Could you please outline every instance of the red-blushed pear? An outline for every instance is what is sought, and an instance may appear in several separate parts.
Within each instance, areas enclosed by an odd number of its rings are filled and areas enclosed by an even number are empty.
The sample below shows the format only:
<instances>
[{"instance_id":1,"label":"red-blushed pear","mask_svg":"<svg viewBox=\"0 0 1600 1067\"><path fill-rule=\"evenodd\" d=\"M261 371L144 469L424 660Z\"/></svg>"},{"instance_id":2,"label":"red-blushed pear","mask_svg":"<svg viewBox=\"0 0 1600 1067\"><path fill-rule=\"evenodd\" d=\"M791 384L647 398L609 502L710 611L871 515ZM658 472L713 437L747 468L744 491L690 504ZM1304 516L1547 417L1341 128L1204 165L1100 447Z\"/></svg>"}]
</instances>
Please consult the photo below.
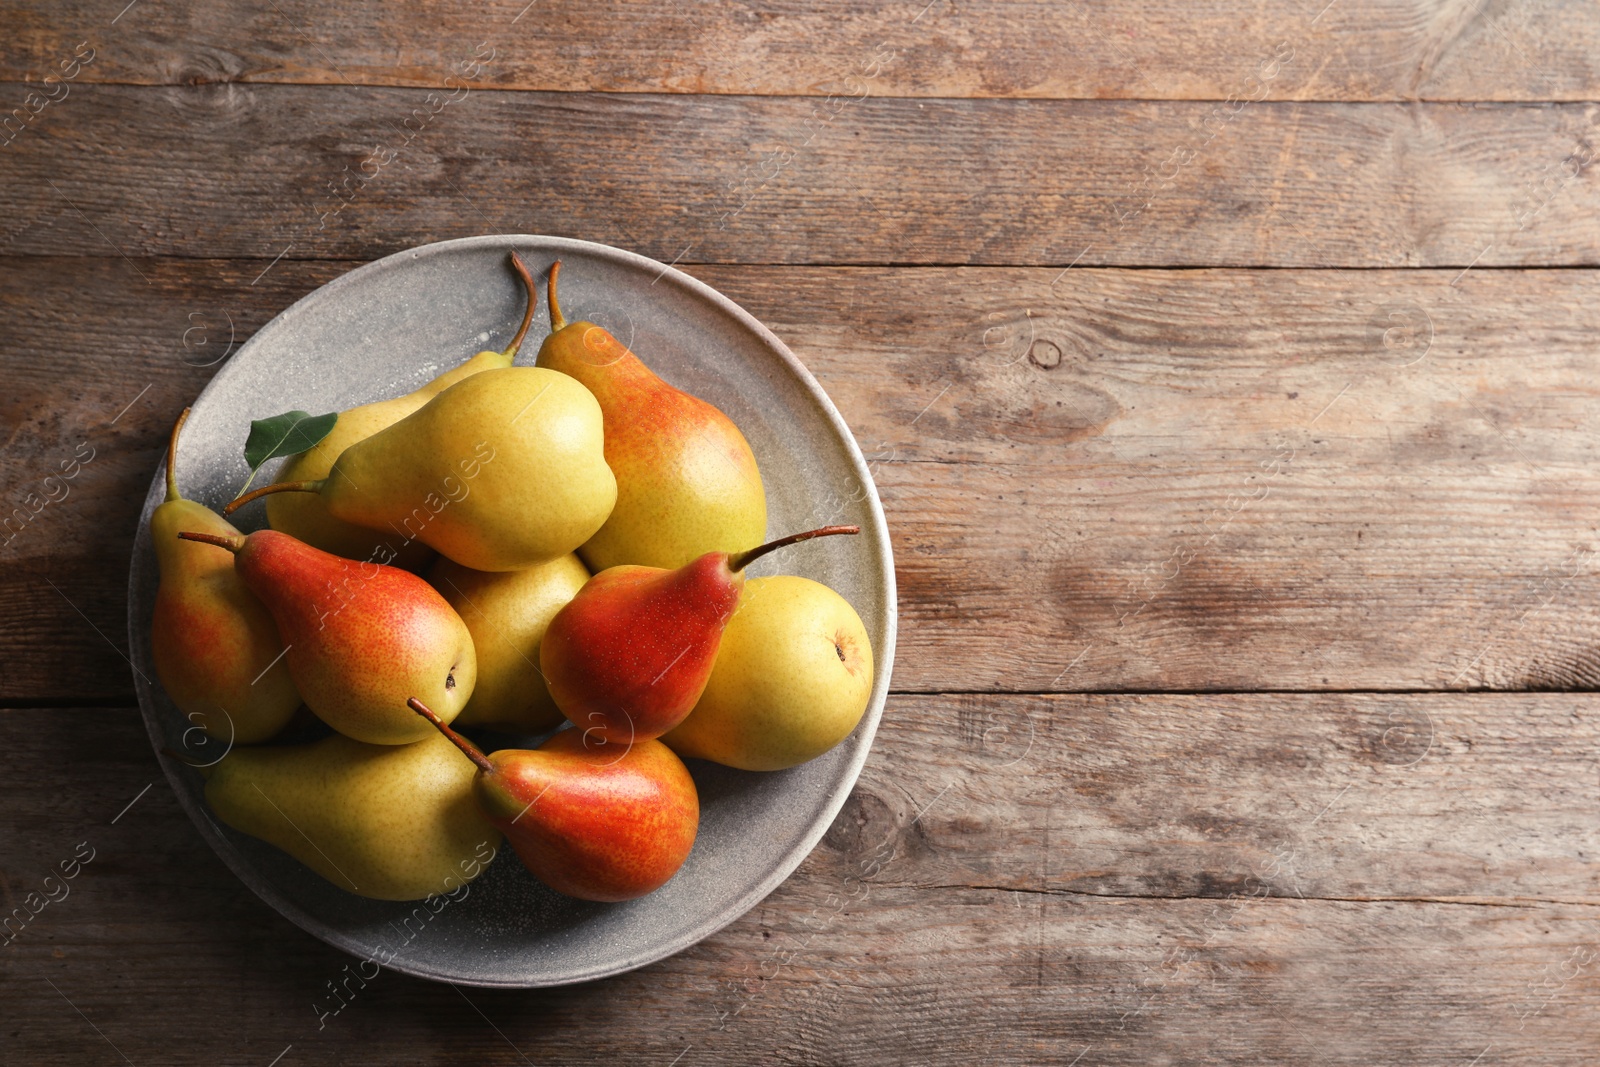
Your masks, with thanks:
<instances>
[{"instance_id":1,"label":"red-blushed pear","mask_svg":"<svg viewBox=\"0 0 1600 1067\"><path fill-rule=\"evenodd\" d=\"M618 483L616 504L606 523L577 550L592 571L624 564L676 568L710 551L740 552L758 545L766 534L767 512L761 477L753 452L737 426L718 407L667 384L606 330L588 321L565 322L557 297L558 261L549 269L548 290L552 331L540 348L536 365L568 374L584 384L595 395L604 416L604 455Z\"/></svg>"},{"instance_id":2,"label":"red-blushed pear","mask_svg":"<svg viewBox=\"0 0 1600 1067\"><path fill-rule=\"evenodd\" d=\"M405 396L364 404L340 413L333 429L317 445L290 459L278 473L280 482L316 481L327 477L340 454L351 445L369 437L408 416L451 385L481 371L511 366L531 323L537 303L537 291L531 273L514 251L510 260L526 291L526 306L520 328L504 351L484 350ZM348 522L331 515L319 495L298 493L270 495L265 506L269 525L321 549L358 560L372 559L416 571L434 556L427 544L394 530L373 529Z\"/></svg>"},{"instance_id":3,"label":"red-blushed pear","mask_svg":"<svg viewBox=\"0 0 1600 1067\"><path fill-rule=\"evenodd\" d=\"M224 537L240 537L239 530L213 511L180 495L175 466L179 436L190 411L186 408L173 425L167 458L166 497L151 515L150 528L160 572L151 631L151 650L158 677L177 708L210 736L224 742L257 743L275 736L302 703L285 665L278 661L285 646L269 611L243 583L229 559L207 548L177 539L177 532L186 529Z\"/></svg>"},{"instance_id":4,"label":"red-blushed pear","mask_svg":"<svg viewBox=\"0 0 1600 1067\"><path fill-rule=\"evenodd\" d=\"M553 735L536 750L506 749L487 755L450 728L422 702L413 698L408 705L440 730L479 768L472 790L486 817L501 831L530 871L554 890L586 900L616 902L638 898L664 885L686 861L698 830L699 804L695 783L681 760L660 742L646 741L625 747L586 738L583 731L569 728Z\"/></svg>"},{"instance_id":5,"label":"red-blushed pear","mask_svg":"<svg viewBox=\"0 0 1600 1067\"><path fill-rule=\"evenodd\" d=\"M675 570L622 565L597 573L551 621L540 646L540 666L557 707L585 734L621 745L655 738L673 728L693 709L707 683L727 621L734 610L745 583L744 568L777 548L822 536L859 533L857 526L829 526L781 538L741 553L710 552Z\"/></svg>"},{"instance_id":6,"label":"red-blushed pear","mask_svg":"<svg viewBox=\"0 0 1600 1067\"><path fill-rule=\"evenodd\" d=\"M344 559L270 529L243 535L223 536L186 531L176 536L232 551L234 568L247 587L268 607L287 646L283 657L302 697L319 718L347 737L374 745L409 744L431 735L428 727L406 711L407 698L421 692L447 721L454 718L472 695L476 676L475 650L466 626L449 603L423 579L399 568Z\"/></svg>"}]
</instances>

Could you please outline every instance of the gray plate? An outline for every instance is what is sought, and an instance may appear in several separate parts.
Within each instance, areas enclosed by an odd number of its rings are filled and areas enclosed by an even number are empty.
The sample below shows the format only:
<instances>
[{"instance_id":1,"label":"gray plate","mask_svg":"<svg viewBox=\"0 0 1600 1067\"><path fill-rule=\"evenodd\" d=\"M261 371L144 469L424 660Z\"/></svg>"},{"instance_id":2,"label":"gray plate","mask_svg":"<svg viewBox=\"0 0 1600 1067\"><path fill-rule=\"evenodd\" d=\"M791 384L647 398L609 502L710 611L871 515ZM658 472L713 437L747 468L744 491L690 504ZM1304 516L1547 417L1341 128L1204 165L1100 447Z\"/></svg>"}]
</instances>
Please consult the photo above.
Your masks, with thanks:
<instances>
[{"instance_id":1,"label":"gray plate","mask_svg":"<svg viewBox=\"0 0 1600 1067\"><path fill-rule=\"evenodd\" d=\"M824 539L757 563L751 573L797 573L828 583L857 608L873 641L877 675L870 705L857 732L830 753L790 771L760 775L692 762L703 810L699 836L686 866L661 891L622 905L591 904L560 896L536 881L507 850L461 899L432 914L413 905L368 900L341 891L280 851L219 824L204 804L200 774L162 758L172 788L204 837L245 884L291 921L334 946L416 976L484 986L527 987L573 983L623 972L678 952L738 918L782 882L822 837L856 781L882 713L894 653L896 602L890 543L876 490L852 435L819 385L777 337L731 301L699 281L650 259L598 244L538 236L504 235L448 241L396 254L357 269L308 295L266 325L223 366L195 403L180 446L179 469L184 495L220 508L248 475L241 451L250 420L294 409L323 413L406 392L482 348L504 348L520 318L524 298L505 258L515 248L538 273L562 259L562 303L569 320L587 318L606 326L669 381L717 404L739 424L757 455L767 488L771 536L838 521L859 523L860 537ZM129 624L140 704L154 747L183 748L187 724L157 682L147 639L158 575L147 522L165 489L158 469L140 520L130 577ZM531 363L549 324L542 296L539 317L518 363ZM255 504L237 515L246 530L264 523L263 509ZM270 482L271 464L256 484Z\"/></svg>"}]
</instances>

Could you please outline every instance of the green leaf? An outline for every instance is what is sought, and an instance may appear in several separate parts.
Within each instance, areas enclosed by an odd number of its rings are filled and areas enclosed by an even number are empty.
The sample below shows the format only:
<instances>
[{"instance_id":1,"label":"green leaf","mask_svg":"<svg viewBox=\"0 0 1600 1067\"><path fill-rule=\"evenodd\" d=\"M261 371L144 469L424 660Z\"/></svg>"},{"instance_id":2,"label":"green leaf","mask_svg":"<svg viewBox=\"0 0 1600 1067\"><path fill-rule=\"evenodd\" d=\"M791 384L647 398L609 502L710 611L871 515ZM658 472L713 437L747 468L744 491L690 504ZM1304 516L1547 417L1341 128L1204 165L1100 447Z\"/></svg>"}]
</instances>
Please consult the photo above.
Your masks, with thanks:
<instances>
[{"instance_id":1,"label":"green leaf","mask_svg":"<svg viewBox=\"0 0 1600 1067\"><path fill-rule=\"evenodd\" d=\"M249 487L260 467L270 459L300 454L317 445L331 432L338 418L337 411L314 417L303 411L292 411L265 419L253 420L244 450L246 460L251 470L250 480L246 482L245 489Z\"/></svg>"}]
</instances>

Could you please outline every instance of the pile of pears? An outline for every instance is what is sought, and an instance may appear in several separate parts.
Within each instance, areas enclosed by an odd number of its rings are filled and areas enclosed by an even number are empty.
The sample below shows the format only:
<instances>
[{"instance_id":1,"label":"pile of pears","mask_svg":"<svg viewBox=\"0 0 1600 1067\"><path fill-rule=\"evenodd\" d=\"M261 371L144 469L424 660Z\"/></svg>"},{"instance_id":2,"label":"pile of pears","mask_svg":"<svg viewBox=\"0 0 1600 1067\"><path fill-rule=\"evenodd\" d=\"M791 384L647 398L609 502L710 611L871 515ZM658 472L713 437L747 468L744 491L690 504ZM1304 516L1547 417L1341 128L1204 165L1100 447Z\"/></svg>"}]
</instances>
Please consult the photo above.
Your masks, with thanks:
<instances>
[{"instance_id":1,"label":"pile of pears","mask_svg":"<svg viewBox=\"0 0 1600 1067\"><path fill-rule=\"evenodd\" d=\"M750 770L782 770L821 755L855 730L872 692L873 652L858 613L827 585L794 576L745 579L746 566L777 548L859 529L834 525L765 542L767 502L755 456L737 426L717 407L667 384L601 326L563 320L557 295L558 261L547 272L551 328L532 367L513 365L537 308L536 279L516 254L510 258L528 296L521 327L505 351L483 351L410 394L340 412L330 432L284 464L279 482L236 497L220 514L180 495L175 459L187 409L171 431L164 500L150 518L161 573L151 633L155 668L175 706L228 752L201 770L208 805L225 824L277 846L346 891L381 900L415 900L455 891L482 871L507 839L528 870L558 892L597 902L631 900L665 885L690 855L699 823L699 798L683 756ZM547 737L535 747L484 752L463 730ZM244 534L223 517L264 496L268 528Z\"/></svg>"}]
</instances>

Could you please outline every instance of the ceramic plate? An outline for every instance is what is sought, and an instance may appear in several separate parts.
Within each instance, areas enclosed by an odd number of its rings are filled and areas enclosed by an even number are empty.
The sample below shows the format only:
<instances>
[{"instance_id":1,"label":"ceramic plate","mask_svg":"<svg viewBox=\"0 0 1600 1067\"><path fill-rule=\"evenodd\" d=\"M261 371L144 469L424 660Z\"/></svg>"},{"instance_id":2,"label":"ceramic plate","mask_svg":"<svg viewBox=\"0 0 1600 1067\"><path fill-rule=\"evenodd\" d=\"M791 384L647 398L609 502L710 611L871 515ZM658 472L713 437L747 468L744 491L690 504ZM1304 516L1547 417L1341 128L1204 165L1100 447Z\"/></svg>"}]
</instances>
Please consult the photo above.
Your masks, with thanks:
<instances>
[{"instance_id":1,"label":"ceramic plate","mask_svg":"<svg viewBox=\"0 0 1600 1067\"><path fill-rule=\"evenodd\" d=\"M855 441L824 391L777 337L731 300L685 274L640 255L581 241L534 236L489 236L433 244L372 262L318 289L276 317L233 355L196 400L180 446L179 469L184 495L216 508L229 501L248 474L241 450L251 420L295 409L321 413L404 393L483 348L505 348L520 319L524 297L506 259L514 248L537 273L562 259L561 303L569 320L589 319L607 327L667 380L716 404L739 424L758 458L769 496L769 537L833 522L859 523L860 537L827 539L753 565L751 574L797 573L828 583L853 604L872 638L877 673L869 709L856 733L823 757L783 773L750 773L692 761L703 810L699 835L688 863L663 889L634 902L606 905L570 900L540 885L506 849L463 898L437 910L360 898L334 887L282 852L220 824L204 805L200 773L162 758L171 786L201 833L232 870L261 898L304 929L336 947L416 976L484 986L527 987L573 983L627 971L682 950L741 916L784 880L822 837L856 781L882 712L894 653L896 606L890 544L875 488ZM154 746L181 749L189 726L154 679L148 636L158 572L146 524L164 492L159 469L152 481L137 535L130 578L129 624L139 702ZM531 364L549 321L542 295L539 315L518 363ZM264 523L264 508L254 504L234 516L247 531ZM275 462L256 481L270 483Z\"/></svg>"}]
</instances>

